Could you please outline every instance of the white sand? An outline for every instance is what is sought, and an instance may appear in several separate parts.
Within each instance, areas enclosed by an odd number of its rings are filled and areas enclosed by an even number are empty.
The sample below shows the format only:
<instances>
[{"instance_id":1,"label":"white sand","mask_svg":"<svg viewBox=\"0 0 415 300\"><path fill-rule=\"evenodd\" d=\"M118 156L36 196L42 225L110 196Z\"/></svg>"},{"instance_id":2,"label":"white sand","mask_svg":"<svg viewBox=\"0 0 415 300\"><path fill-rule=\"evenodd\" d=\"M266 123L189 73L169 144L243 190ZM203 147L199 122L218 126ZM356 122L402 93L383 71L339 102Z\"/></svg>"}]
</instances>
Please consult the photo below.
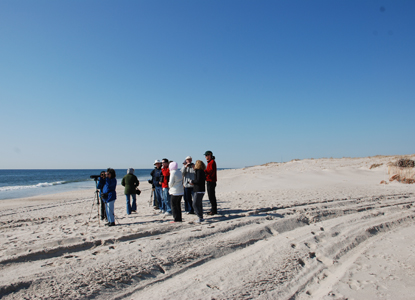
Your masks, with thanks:
<instances>
[{"instance_id":1,"label":"white sand","mask_svg":"<svg viewBox=\"0 0 415 300\"><path fill-rule=\"evenodd\" d=\"M415 299L415 208L415 186L395 182L385 185L379 183L388 179L386 164L398 157L380 157L306 160L241 169L220 171L218 175L217 197L220 215L208 217L206 223L195 225L196 215L183 215L183 224L170 224L171 218L164 218L148 206L150 187L146 182L142 183L143 192L138 199L138 213L127 216L125 210L125 199L122 186L117 187L116 216L120 225L109 228L97 219L97 206L92 206L94 190L90 190L29 198L0 201L1 252L0 265L0 296L4 299L288 299ZM204 207L207 212L211 205L205 195ZM368 168L375 163L384 165L373 169Z\"/></svg>"}]
</instances>

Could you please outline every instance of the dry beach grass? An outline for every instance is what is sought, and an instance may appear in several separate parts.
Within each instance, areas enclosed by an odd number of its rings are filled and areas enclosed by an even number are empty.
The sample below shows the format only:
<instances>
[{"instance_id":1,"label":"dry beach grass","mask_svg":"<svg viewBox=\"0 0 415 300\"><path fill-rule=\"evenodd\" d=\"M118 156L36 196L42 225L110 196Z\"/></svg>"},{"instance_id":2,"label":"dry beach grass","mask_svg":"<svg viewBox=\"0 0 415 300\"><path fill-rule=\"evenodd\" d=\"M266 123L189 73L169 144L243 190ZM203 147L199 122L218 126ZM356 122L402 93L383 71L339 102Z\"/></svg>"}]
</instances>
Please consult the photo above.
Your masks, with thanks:
<instances>
[{"instance_id":1,"label":"dry beach grass","mask_svg":"<svg viewBox=\"0 0 415 300\"><path fill-rule=\"evenodd\" d=\"M185 214L183 224L170 224L171 218L164 218L147 205L151 191L142 183L143 192L139 197L137 214L126 216L121 186L117 188L118 196L115 207L119 225L108 229L96 218L96 207L92 206L93 190L1 201L0 222L1 229L0 292L2 299L283 299L410 299L415 293L415 259L414 250L415 208L415 186L394 181L386 185L380 184L382 180L388 181L387 164L401 157L376 156L364 158L320 159L297 160L285 163L275 163L235 170L219 171L217 192L220 214L208 217L204 223L195 225L196 216ZM204 207L210 208L205 196Z\"/></svg>"}]
</instances>

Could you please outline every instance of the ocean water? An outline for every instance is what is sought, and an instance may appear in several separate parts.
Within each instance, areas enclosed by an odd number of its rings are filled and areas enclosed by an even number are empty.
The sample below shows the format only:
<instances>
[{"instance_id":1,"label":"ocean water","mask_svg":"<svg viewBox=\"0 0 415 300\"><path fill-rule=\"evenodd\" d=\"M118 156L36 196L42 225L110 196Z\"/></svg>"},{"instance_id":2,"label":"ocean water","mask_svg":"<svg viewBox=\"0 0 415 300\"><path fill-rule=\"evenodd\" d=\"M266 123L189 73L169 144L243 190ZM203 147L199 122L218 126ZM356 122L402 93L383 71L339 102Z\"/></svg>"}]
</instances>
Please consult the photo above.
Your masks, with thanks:
<instances>
[{"instance_id":1,"label":"ocean water","mask_svg":"<svg viewBox=\"0 0 415 300\"><path fill-rule=\"evenodd\" d=\"M0 170L0 200L27 197L39 195L51 194L69 191L84 189L95 189L95 182L89 175L99 175L102 170L57 170L53 170ZM136 169L135 174L138 178L140 182L140 186L150 186L147 182L150 177L151 169ZM127 169L115 169L119 185L122 179L126 175Z\"/></svg>"}]
</instances>

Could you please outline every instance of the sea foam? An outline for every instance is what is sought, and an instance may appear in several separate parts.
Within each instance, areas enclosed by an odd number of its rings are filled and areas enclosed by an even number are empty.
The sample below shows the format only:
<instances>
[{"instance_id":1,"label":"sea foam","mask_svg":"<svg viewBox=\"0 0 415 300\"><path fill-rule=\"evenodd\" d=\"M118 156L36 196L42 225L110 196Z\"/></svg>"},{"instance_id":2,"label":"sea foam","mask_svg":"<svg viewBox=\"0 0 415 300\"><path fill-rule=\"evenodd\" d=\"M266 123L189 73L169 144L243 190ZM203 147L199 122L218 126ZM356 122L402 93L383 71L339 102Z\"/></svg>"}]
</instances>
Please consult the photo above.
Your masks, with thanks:
<instances>
[{"instance_id":1,"label":"sea foam","mask_svg":"<svg viewBox=\"0 0 415 300\"><path fill-rule=\"evenodd\" d=\"M39 183L35 185L14 186L8 186L0 187L0 192L6 191L19 190L29 189L45 187L63 184L66 182L62 181L57 181L59 182L54 182L48 183L50 182Z\"/></svg>"}]
</instances>

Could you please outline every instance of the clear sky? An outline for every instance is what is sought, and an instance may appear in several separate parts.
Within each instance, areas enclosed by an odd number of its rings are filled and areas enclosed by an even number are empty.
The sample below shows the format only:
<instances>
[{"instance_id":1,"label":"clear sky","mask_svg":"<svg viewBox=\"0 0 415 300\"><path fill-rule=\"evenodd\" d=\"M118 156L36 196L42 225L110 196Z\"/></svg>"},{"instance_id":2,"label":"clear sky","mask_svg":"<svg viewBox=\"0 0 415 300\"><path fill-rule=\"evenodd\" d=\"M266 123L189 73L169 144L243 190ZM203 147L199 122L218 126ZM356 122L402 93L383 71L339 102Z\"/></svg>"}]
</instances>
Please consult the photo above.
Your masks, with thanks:
<instances>
[{"instance_id":1,"label":"clear sky","mask_svg":"<svg viewBox=\"0 0 415 300\"><path fill-rule=\"evenodd\" d=\"M414 153L415 63L415 1L308 0L262 1L245 0L131 1L81 0L61 1L1 0L0 5L0 168L151 168L155 159L167 158L181 162L188 155L201 160L206 150L212 150L219 167L240 167L299 158L348 157Z\"/></svg>"}]
</instances>

